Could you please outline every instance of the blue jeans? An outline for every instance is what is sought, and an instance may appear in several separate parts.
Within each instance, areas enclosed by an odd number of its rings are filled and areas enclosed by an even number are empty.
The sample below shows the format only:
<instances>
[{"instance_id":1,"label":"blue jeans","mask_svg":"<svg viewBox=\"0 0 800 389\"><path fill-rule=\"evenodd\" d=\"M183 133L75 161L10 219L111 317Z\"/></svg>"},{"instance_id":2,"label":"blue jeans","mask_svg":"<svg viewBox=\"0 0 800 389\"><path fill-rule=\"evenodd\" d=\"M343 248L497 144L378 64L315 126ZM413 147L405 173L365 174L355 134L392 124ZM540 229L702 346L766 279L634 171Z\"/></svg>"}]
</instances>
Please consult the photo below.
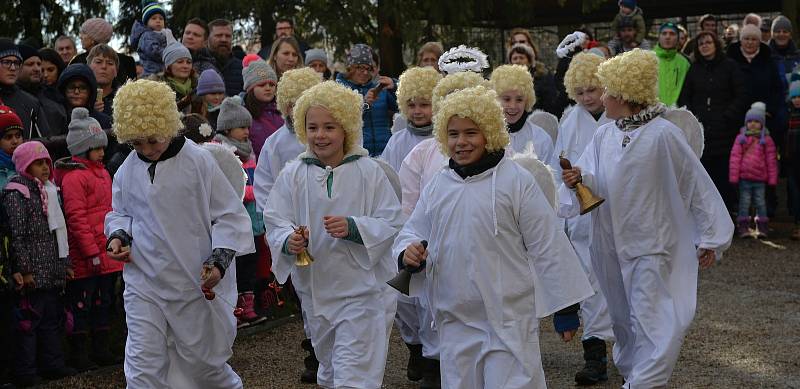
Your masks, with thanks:
<instances>
[{"instance_id":1,"label":"blue jeans","mask_svg":"<svg viewBox=\"0 0 800 389\"><path fill-rule=\"evenodd\" d=\"M740 180L739 187L739 204L738 217L749 217L749 210L752 203L756 209L756 215L761 218L767 217L767 210L765 196L765 183L745 180Z\"/></svg>"}]
</instances>

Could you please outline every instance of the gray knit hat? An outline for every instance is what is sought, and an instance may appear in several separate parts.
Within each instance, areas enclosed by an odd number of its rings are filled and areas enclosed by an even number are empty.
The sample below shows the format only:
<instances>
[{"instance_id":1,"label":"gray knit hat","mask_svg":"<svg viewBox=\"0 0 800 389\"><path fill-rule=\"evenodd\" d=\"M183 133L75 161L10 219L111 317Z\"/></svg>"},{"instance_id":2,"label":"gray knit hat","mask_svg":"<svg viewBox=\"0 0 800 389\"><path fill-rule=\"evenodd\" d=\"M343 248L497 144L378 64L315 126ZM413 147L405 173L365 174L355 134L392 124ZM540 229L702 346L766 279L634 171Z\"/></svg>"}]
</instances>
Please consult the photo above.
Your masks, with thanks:
<instances>
[{"instance_id":1,"label":"gray knit hat","mask_svg":"<svg viewBox=\"0 0 800 389\"><path fill-rule=\"evenodd\" d=\"M367 65L374 66L372 49L368 45L364 44L354 44L351 48L347 56L346 61L346 66L349 67L353 65Z\"/></svg>"},{"instance_id":2,"label":"gray knit hat","mask_svg":"<svg viewBox=\"0 0 800 389\"><path fill-rule=\"evenodd\" d=\"M791 33L793 31L793 27L791 21L785 16L781 15L776 18L772 23L771 28L771 32L774 34L776 30L783 30L787 31Z\"/></svg>"},{"instance_id":3,"label":"gray knit hat","mask_svg":"<svg viewBox=\"0 0 800 389\"><path fill-rule=\"evenodd\" d=\"M220 107L220 112L217 119L217 132L223 133L234 128L247 127L249 128L252 124L252 117L250 113L242 104L242 99L238 96L231 96L224 99Z\"/></svg>"},{"instance_id":4,"label":"gray knit hat","mask_svg":"<svg viewBox=\"0 0 800 389\"><path fill-rule=\"evenodd\" d=\"M318 49L310 49L305 52L305 65L307 66L313 61L321 61L327 65L328 61L326 52L322 49Z\"/></svg>"},{"instance_id":5,"label":"gray knit hat","mask_svg":"<svg viewBox=\"0 0 800 389\"><path fill-rule=\"evenodd\" d=\"M73 156L83 154L93 149L107 146L108 142L107 136L96 119L89 116L88 109L81 107L75 107L71 114L71 121L68 126L68 132L66 139L68 149Z\"/></svg>"},{"instance_id":6,"label":"gray knit hat","mask_svg":"<svg viewBox=\"0 0 800 389\"><path fill-rule=\"evenodd\" d=\"M179 42L173 41L164 48L162 56L163 61L165 68L171 65L181 58L186 58L190 59L192 58L191 54L187 48Z\"/></svg>"},{"instance_id":7,"label":"gray knit hat","mask_svg":"<svg viewBox=\"0 0 800 389\"><path fill-rule=\"evenodd\" d=\"M277 83L278 79L276 72L272 68L272 67L263 60L256 60L249 63L247 67L243 68L242 73L244 84L244 90L248 92L259 83L268 80L270 80Z\"/></svg>"}]
</instances>

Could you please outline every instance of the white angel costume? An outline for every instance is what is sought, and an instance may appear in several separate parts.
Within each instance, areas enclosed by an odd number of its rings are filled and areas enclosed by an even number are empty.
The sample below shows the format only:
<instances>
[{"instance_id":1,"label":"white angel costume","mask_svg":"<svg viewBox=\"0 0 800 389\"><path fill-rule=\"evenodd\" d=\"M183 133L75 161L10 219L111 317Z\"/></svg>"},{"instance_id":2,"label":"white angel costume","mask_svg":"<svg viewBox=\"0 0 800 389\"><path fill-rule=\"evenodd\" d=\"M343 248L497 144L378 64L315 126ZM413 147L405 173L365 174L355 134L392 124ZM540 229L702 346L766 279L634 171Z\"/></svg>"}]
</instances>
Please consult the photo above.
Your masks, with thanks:
<instances>
[{"instance_id":1,"label":"white angel costume","mask_svg":"<svg viewBox=\"0 0 800 389\"><path fill-rule=\"evenodd\" d=\"M220 282L214 288L216 299L207 301L201 290L201 271L204 261L212 255L212 249L229 249L243 254L254 251L248 215L238 196L210 153L190 141L185 141L175 156L156 162L146 162L133 151L117 171L113 185L112 210L106 217L105 232L107 236L120 229L132 238L130 262L125 265L123 276L125 282L124 301L128 334L126 343L124 367L128 388L242 388L241 380L227 363L236 334L236 319L231 313L237 297L235 264L231 263Z\"/></svg>"},{"instance_id":2,"label":"white angel costume","mask_svg":"<svg viewBox=\"0 0 800 389\"><path fill-rule=\"evenodd\" d=\"M613 355L615 364L626 380L624 388L644 388L665 387L676 363L683 340L695 313L698 269L698 248L714 250L718 259L731 243L733 232L733 223L718 192L680 128L660 115L634 130L622 131L614 122L600 126L578 161L572 164L581 169L584 183L607 201L592 213L592 232L590 254L598 282L607 299L616 341ZM559 192L560 214L567 217L578 214L578 204L573 191L562 185Z\"/></svg>"},{"instance_id":3,"label":"white angel costume","mask_svg":"<svg viewBox=\"0 0 800 389\"><path fill-rule=\"evenodd\" d=\"M290 274L301 300L316 355L319 361L318 384L326 388L349 388L380 389L384 373L390 324L387 320L387 303L395 294L385 283L396 274L397 263L391 255L391 245L403 221L398 197L379 163L367 157L366 150L359 147L355 153L349 153L342 164L334 168L321 166L309 152L301 154L301 160L291 162L286 165L274 185L265 208L265 220L270 248L273 254L273 270L279 282L285 282ZM308 251L315 260L310 266L295 267L296 256L287 254L284 245L296 226L305 225L309 228ZM356 226L361 242L332 238L324 229L323 216L349 216Z\"/></svg>"},{"instance_id":4,"label":"white angel costume","mask_svg":"<svg viewBox=\"0 0 800 389\"><path fill-rule=\"evenodd\" d=\"M543 129L530 120L531 116L529 116L520 130L513 132L509 131L511 142L510 147L514 153L523 153L531 142L532 143L536 154L541 161L548 162L552 160L554 152L553 145L553 141L549 134Z\"/></svg>"},{"instance_id":5,"label":"white angel costume","mask_svg":"<svg viewBox=\"0 0 800 389\"><path fill-rule=\"evenodd\" d=\"M267 138L258 157L258 162L254 174L253 188L256 201L256 206L258 211L263 212L265 206L271 190L281 170L287 162L295 159L306 149L305 145L301 144L298 140L294 132L285 124L280 128Z\"/></svg>"},{"instance_id":6,"label":"white angel costume","mask_svg":"<svg viewBox=\"0 0 800 389\"><path fill-rule=\"evenodd\" d=\"M452 169L441 169L424 189L411 216L398 236L394 246L394 256L399 257L408 244L428 240L428 255L424 271L414 274L412 278L426 277L424 291L412 290L412 293L426 293L440 339L442 386L451 389L506 388L546 388L538 345L538 319L583 300L592 294L591 287L562 229L557 226L555 212L529 172L504 156L497 165L483 172L463 179Z\"/></svg>"}]
</instances>

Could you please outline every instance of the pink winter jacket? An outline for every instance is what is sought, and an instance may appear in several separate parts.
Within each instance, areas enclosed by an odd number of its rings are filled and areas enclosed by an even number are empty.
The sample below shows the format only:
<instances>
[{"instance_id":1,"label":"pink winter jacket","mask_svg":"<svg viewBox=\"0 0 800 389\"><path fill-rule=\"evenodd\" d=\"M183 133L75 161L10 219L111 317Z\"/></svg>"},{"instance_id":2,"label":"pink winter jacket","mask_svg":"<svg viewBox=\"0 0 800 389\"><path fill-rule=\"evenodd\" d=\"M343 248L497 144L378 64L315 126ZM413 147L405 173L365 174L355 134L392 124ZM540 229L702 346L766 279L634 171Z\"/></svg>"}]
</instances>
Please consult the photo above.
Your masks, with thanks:
<instances>
[{"instance_id":1,"label":"pink winter jacket","mask_svg":"<svg viewBox=\"0 0 800 389\"><path fill-rule=\"evenodd\" d=\"M745 180L759 182L764 182L771 186L777 185L778 173L776 147L772 138L768 135L764 136L765 143L761 145L759 136L747 136L744 143L741 142L743 135L738 135L731 151L729 166L729 181L734 184L738 184L739 180Z\"/></svg>"}]
</instances>

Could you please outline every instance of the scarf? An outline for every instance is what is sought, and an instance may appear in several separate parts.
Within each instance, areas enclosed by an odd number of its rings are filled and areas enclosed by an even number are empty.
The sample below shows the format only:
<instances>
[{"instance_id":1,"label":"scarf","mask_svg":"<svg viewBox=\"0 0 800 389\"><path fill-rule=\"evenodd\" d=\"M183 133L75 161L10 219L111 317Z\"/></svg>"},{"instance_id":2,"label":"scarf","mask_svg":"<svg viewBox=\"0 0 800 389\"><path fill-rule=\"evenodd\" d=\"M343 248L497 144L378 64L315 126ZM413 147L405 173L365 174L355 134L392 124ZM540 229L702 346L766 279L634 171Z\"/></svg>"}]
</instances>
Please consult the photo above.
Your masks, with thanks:
<instances>
[{"instance_id":1,"label":"scarf","mask_svg":"<svg viewBox=\"0 0 800 389\"><path fill-rule=\"evenodd\" d=\"M750 55L745 52L743 47L740 47L741 52L744 57L747 61L749 63L751 63L754 58L760 53L760 45L759 48L751 55Z\"/></svg>"},{"instance_id":2,"label":"scarf","mask_svg":"<svg viewBox=\"0 0 800 389\"><path fill-rule=\"evenodd\" d=\"M463 179L480 174L496 166L501 161L505 154L505 149L495 151L485 154L483 157L474 163L467 165L460 166L451 158L448 163L450 168L458 174Z\"/></svg>"},{"instance_id":3,"label":"scarf","mask_svg":"<svg viewBox=\"0 0 800 389\"><path fill-rule=\"evenodd\" d=\"M67 258L69 254L69 250L66 223L58 198L58 189L49 179L43 186L46 193L46 206L48 223L50 230L55 232L57 242L59 258Z\"/></svg>"},{"instance_id":4,"label":"scarf","mask_svg":"<svg viewBox=\"0 0 800 389\"><path fill-rule=\"evenodd\" d=\"M0 150L0 168L6 168L10 170L14 170L15 166L12 160L12 157L2 150Z\"/></svg>"},{"instance_id":5,"label":"scarf","mask_svg":"<svg viewBox=\"0 0 800 389\"><path fill-rule=\"evenodd\" d=\"M180 151L185 143L186 138L182 136L178 136L172 139L169 145L162 155L160 156L158 160L154 161L148 159L143 155L137 152L137 156L143 161L150 164L148 171L150 179L152 184L154 180L156 166L158 162L167 160L177 155Z\"/></svg>"},{"instance_id":6,"label":"scarf","mask_svg":"<svg viewBox=\"0 0 800 389\"><path fill-rule=\"evenodd\" d=\"M518 121L512 124L507 124L507 128L509 133L515 133L521 130L524 125L525 124L528 117L530 116L531 112L527 111L524 111L524 112Z\"/></svg>"},{"instance_id":7,"label":"scarf","mask_svg":"<svg viewBox=\"0 0 800 389\"><path fill-rule=\"evenodd\" d=\"M427 137L432 135L433 128L432 123L425 126L418 127L414 126L409 120L407 127L408 131L417 136L423 137Z\"/></svg>"},{"instance_id":8,"label":"scarf","mask_svg":"<svg viewBox=\"0 0 800 389\"><path fill-rule=\"evenodd\" d=\"M231 146L235 148L235 154L244 162L249 160L253 151L251 140L247 139L246 141L238 141L220 133L214 136L214 140L219 142L224 145Z\"/></svg>"},{"instance_id":9,"label":"scarf","mask_svg":"<svg viewBox=\"0 0 800 389\"><path fill-rule=\"evenodd\" d=\"M647 107L638 113L628 117L616 120L615 124L622 131L627 133L637 129L645 125L666 111L666 106L660 102ZM622 147L625 148L631 141L630 136L626 134L623 138Z\"/></svg>"},{"instance_id":10,"label":"scarf","mask_svg":"<svg viewBox=\"0 0 800 389\"><path fill-rule=\"evenodd\" d=\"M187 96L191 93L192 89L192 79L188 78L182 82L172 77L166 77L169 85L179 96Z\"/></svg>"}]
</instances>

